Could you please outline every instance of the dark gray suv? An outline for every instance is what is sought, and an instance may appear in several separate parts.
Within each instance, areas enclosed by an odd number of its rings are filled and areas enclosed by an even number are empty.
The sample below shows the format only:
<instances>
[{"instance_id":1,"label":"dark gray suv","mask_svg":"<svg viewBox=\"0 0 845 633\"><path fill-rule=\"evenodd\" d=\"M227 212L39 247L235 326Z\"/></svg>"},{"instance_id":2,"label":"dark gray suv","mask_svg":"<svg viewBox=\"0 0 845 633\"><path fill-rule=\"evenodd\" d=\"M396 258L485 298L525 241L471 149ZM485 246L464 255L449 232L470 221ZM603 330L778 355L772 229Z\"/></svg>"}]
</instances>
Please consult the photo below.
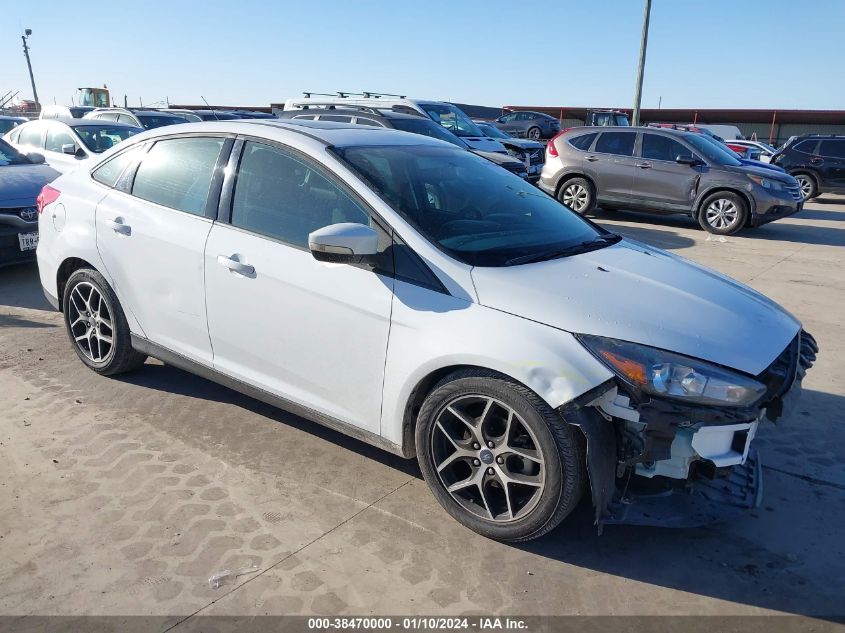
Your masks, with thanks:
<instances>
[{"instance_id":1,"label":"dark gray suv","mask_svg":"<svg viewBox=\"0 0 845 633\"><path fill-rule=\"evenodd\" d=\"M579 127L561 133L549 142L546 152L546 161L538 186L577 212L586 214L597 205L605 209L633 209L658 213L683 213L695 218L706 231L723 235L733 234L745 226L754 227L799 212L802 206L802 198L798 183L792 176L769 169L746 166L735 155L695 133L669 129L617 127Z\"/></svg>"}]
</instances>

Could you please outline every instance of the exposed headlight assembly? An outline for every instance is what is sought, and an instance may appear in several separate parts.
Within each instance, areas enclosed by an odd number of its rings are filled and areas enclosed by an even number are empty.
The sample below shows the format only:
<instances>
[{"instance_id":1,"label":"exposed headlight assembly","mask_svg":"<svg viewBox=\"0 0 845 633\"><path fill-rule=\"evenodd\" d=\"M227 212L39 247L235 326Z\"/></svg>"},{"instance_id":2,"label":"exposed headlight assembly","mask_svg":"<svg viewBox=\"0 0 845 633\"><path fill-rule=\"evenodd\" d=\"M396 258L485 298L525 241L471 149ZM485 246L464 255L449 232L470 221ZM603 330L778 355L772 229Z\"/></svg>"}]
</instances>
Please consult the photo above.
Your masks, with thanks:
<instances>
[{"instance_id":1,"label":"exposed headlight assembly","mask_svg":"<svg viewBox=\"0 0 845 633\"><path fill-rule=\"evenodd\" d=\"M627 383L649 394L701 404L739 407L753 405L765 394L766 387L754 379L700 360L646 346L613 339L588 335L577 335L580 342L611 370Z\"/></svg>"},{"instance_id":2,"label":"exposed headlight assembly","mask_svg":"<svg viewBox=\"0 0 845 633\"><path fill-rule=\"evenodd\" d=\"M784 184L779 181L774 180L763 177L756 175L748 174L748 178L757 184L766 189L774 191L782 191L784 188Z\"/></svg>"}]
</instances>

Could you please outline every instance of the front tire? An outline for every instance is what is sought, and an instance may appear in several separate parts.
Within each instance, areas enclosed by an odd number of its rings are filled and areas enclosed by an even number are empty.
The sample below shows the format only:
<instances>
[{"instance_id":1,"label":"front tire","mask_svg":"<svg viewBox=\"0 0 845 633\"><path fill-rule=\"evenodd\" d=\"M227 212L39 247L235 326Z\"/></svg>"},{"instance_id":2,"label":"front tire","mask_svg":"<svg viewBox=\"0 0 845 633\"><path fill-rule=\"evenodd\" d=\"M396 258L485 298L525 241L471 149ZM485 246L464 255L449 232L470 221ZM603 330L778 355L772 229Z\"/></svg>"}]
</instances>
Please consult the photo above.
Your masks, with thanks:
<instances>
[{"instance_id":1,"label":"front tire","mask_svg":"<svg viewBox=\"0 0 845 633\"><path fill-rule=\"evenodd\" d=\"M102 275L94 269L82 268L72 274L65 285L63 297L63 309L65 325L71 344L79 358L92 370L102 375L112 375L129 371L142 365L147 357L132 348L129 327L122 309L116 296Z\"/></svg>"},{"instance_id":2,"label":"front tire","mask_svg":"<svg viewBox=\"0 0 845 633\"><path fill-rule=\"evenodd\" d=\"M803 173L793 175L798 182L802 197L804 201L809 200L818 196L818 188L815 179L811 175Z\"/></svg>"},{"instance_id":3,"label":"front tire","mask_svg":"<svg viewBox=\"0 0 845 633\"><path fill-rule=\"evenodd\" d=\"M565 205L577 213L583 215L592 211L595 206L595 193L592 184L584 178L572 178L564 183L561 187L558 193L558 200Z\"/></svg>"},{"instance_id":4,"label":"front tire","mask_svg":"<svg viewBox=\"0 0 845 633\"><path fill-rule=\"evenodd\" d=\"M526 135L528 139L538 141L541 137L541 131L539 127L533 126L527 130Z\"/></svg>"},{"instance_id":5,"label":"front tire","mask_svg":"<svg viewBox=\"0 0 845 633\"><path fill-rule=\"evenodd\" d=\"M698 217L700 226L710 233L721 235L732 235L744 227L748 216L747 206L744 200L736 194L728 192L718 192L706 198L701 205Z\"/></svg>"},{"instance_id":6,"label":"front tire","mask_svg":"<svg viewBox=\"0 0 845 633\"><path fill-rule=\"evenodd\" d=\"M422 472L435 497L448 513L465 526L486 537L498 540L516 542L538 538L555 527L575 508L583 493L586 478L583 441L543 400L526 387L492 373L466 370L448 376L437 384L421 406L416 429L416 449Z\"/></svg>"}]
</instances>

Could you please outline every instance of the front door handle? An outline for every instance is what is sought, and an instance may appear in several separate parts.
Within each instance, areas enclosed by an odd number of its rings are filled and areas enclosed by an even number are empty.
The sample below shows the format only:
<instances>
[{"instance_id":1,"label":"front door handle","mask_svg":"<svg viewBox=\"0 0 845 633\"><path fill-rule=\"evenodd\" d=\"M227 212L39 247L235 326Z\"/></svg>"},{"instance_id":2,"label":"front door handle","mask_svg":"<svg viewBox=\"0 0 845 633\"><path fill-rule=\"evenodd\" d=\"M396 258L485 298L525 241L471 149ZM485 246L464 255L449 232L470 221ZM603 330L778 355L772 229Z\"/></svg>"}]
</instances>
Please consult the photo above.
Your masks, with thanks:
<instances>
[{"instance_id":1,"label":"front door handle","mask_svg":"<svg viewBox=\"0 0 845 633\"><path fill-rule=\"evenodd\" d=\"M237 255L231 257L223 255L218 255L217 260L219 264L234 272L247 276L251 276L255 274L255 270L254 266L241 262L233 258Z\"/></svg>"},{"instance_id":2,"label":"front door handle","mask_svg":"<svg viewBox=\"0 0 845 633\"><path fill-rule=\"evenodd\" d=\"M637 162L636 167L643 169L650 169L653 165L649 162L641 162L643 163L638 163Z\"/></svg>"},{"instance_id":3,"label":"front door handle","mask_svg":"<svg viewBox=\"0 0 845 633\"><path fill-rule=\"evenodd\" d=\"M585 157L585 160L592 162L599 160L599 158L593 155L589 155Z\"/></svg>"},{"instance_id":4,"label":"front door handle","mask_svg":"<svg viewBox=\"0 0 845 633\"><path fill-rule=\"evenodd\" d=\"M106 226L111 229L115 232L124 235L131 235L131 226L124 223L123 218L118 217L111 220L106 220L105 223Z\"/></svg>"}]
</instances>

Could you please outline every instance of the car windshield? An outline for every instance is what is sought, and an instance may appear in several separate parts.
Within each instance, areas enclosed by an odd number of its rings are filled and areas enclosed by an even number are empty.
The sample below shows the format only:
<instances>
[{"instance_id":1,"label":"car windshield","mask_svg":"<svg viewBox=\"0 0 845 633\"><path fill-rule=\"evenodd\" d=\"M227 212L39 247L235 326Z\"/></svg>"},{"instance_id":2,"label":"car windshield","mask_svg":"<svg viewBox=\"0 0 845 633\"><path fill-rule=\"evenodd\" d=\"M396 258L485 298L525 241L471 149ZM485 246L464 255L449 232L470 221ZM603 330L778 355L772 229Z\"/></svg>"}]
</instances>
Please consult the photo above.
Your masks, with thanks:
<instances>
[{"instance_id":1,"label":"car windshield","mask_svg":"<svg viewBox=\"0 0 845 633\"><path fill-rule=\"evenodd\" d=\"M152 129L165 126L188 122L184 119L177 116L142 115L136 115L144 129Z\"/></svg>"},{"instance_id":2,"label":"car windshield","mask_svg":"<svg viewBox=\"0 0 845 633\"><path fill-rule=\"evenodd\" d=\"M496 138L510 139L511 137L494 126L490 124L486 123L478 123L477 125L482 132L483 132L485 136Z\"/></svg>"},{"instance_id":3,"label":"car windshield","mask_svg":"<svg viewBox=\"0 0 845 633\"><path fill-rule=\"evenodd\" d=\"M24 164L29 164L31 161L25 156L19 152L5 141L0 138L0 166Z\"/></svg>"},{"instance_id":4,"label":"car windshield","mask_svg":"<svg viewBox=\"0 0 845 633\"><path fill-rule=\"evenodd\" d=\"M430 118L458 136L463 137L484 136L480 129L458 108L450 104L442 103L425 103L420 105Z\"/></svg>"},{"instance_id":5,"label":"car windshield","mask_svg":"<svg viewBox=\"0 0 845 633\"><path fill-rule=\"evenodd\" d=\"M719 165L728 166L741 166L742 162L738 159L736 154L719 142L707 136L695 133L690 133L685 136L685 140L691 144L696 150L708 160Z\"/></svg>"},{"instance_id":6,"label":"car windshield","mask_svg":"<svg viewBox=\"0 0 845 633\"><path fill-rule=\"evenodd\" d=\"M143 130L135 127L119 125L86 125L82 126L75 126L73 129L82 141L86 148L96 153L104 152L120 142Z\"/></svg>"},{"instance_id":7,"label":"car windshield","mask_svg":"<svg viewBox=\"0 0 845 633\"><path fill-rule=\"evenodd\" d=\"M441 126L428 119L420 118L414 119L396 119L391 121L395 129L416 134L424 135L448 142L462 148L467 148L466 143Z\"/></svg>"},{"instance_id":8,"label":"car windshield","mask_svg":"<svg viewBox=\"0 0 845 633\"><path fill-rule=\"evenodd\" d=\"M429 241L461 262L475 266L506 266L557 258L605 246L615 237L598 229L557 201L523 180L485 159L468 152L443 146L424 145L335 148L335 152L369 184L372 189Z\"/></svg>"}]
</instances>

